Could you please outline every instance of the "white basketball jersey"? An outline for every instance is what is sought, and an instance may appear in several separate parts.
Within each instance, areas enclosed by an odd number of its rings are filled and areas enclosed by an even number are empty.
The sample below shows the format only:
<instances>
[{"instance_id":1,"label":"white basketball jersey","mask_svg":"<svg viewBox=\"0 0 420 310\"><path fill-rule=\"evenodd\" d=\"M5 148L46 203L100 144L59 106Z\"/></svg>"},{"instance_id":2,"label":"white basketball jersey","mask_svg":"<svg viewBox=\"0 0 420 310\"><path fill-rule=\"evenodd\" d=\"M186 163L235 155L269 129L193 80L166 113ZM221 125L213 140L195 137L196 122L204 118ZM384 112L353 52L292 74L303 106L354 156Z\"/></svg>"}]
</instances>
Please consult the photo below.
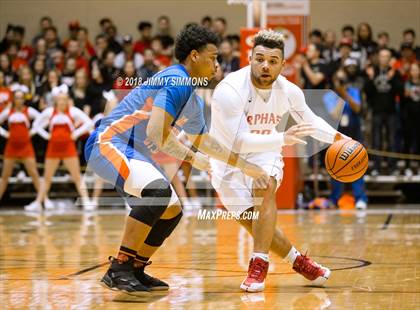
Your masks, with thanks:
<instances>
[{"instance_id":1,"label":"white basketball jersey","mask_svg":"<svg viewBox=\"0 0 420 310\"><path fill-rule=\"evenodd\" d=\"M304 94L300 88L280 75L272 85L271 91L258 89L251 83L250 65L230 74L223 80L219 84L214 91L211 104L212 112L210 135L232 151L240 152L242 156L257 164L282 165L281 158L281 148L272 148L268 151L263 151L259 148L258 143L248 143L245 153L243 150L244 133L263 135L273 134L277 126L281 121L280 132L284 131L288 114L298 123L312 123L316 130L312 137L323 142L331 144L337 131L320 118L314 114L306 104ZM221 161L211 160L213 168L221 166L218 168L230 170Z\"/></svg>"}]
</instances>

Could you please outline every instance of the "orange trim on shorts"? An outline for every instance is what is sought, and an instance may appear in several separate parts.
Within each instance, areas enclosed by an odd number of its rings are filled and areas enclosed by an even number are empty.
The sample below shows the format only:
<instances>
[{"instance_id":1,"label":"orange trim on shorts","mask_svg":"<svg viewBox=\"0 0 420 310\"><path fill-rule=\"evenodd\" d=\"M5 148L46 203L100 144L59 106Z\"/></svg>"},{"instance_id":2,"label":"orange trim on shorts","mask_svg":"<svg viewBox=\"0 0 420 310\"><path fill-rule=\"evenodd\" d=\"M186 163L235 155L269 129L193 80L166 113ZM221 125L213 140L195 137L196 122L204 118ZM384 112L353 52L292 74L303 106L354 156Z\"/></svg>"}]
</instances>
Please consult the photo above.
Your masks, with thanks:
<instances>
[{"instance_id":1,"label":"orange trim on shorts","mask_svg":"<svg viewBox=\"0 0 420 310\"><path fill-rule=\"evenodd\" d=\"M120 155L114 147L109 144L111 143L101 143L99 144L100 152L105 158L111 162L114 167L125 181L128 177L130 172L129 167L128 167L124 157Z\"/></svg>"},{"instance_id":2,"label":"orange trim on shorts","mask_svg":"<svg viewBox=\"0 0 420 310\"><path fill-rule=\"evenodd\" d=\"M119 153L112 145L111 141L113 137L124 132L140 123L141 121L149 119L149 114L144 110L139 110L130 115L127 115L118 120L114 122L102 132L99 136L99 145L100 153L109 160L125 181L128 178L130 171L126 161L126 158ZM145 101L150 104L150 99Z\"/></svg>"}]
</instances>

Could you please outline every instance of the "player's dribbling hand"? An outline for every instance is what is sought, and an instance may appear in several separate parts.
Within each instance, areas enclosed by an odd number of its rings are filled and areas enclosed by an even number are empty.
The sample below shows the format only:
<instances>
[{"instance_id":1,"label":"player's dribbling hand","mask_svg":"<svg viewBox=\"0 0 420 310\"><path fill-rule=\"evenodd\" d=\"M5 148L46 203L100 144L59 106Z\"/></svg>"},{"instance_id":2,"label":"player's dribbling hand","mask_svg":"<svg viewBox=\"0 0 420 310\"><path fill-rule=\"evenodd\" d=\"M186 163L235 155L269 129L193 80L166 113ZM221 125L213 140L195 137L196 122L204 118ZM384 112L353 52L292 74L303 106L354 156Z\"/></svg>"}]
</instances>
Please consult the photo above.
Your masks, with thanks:
<instances>
[{"instance_id":1,"label":"player's dribbling hand","mask_svg":"<svg viewBox=\"0 0 420 310\"><path fill-rule=\"evenodd\" d=\"M194 159L191 164L194 168L205 171L210 171L210 168L209 157L199 152L196 152L195 155Z\"/></svg>"},{"instance_id":2,"label":"player's dribbling hand","mask_svg":"<svg viewBox=\"0 0 420 310\"><path fill-rule=\"evenodd\" d=\"M300 144L306 145L307 144L304 140L300 139L300 138L311 135L315 133L315 129L311 124L307 123L301 123L303 124L298 124L291 127L284 133L284 141L285 145L289 145Z\"/></svg>"},{"instance_id":3,"label":"player's dribbling hand","mask_svg":"<svg viewBox=\"0 0 420 310\"><path fill-rule=\"evenodd\" d=\"M337 132L336 136L335 134L334 142L345 139L347 140L351 140L353 139L339 132Z\"/></svg>"}]
</instances>

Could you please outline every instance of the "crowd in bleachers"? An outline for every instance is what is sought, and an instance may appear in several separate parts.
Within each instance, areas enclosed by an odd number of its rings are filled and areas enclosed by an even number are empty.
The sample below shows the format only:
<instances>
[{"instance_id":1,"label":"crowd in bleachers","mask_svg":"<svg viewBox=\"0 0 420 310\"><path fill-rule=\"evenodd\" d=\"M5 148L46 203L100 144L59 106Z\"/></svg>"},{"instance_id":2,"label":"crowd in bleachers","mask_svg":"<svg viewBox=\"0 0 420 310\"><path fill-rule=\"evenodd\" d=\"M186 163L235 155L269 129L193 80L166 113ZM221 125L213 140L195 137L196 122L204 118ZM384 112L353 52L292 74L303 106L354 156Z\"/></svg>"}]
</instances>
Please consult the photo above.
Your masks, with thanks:
<instances>
[{"instance_id":1,"label":"crowd in bleachers","mask_svg":"<svg viewBox=\"0 0 420 310\"><path fill-rule=\"evenodd\" d=\"M323 33L319 30L312 30L309 36L309 43L303 52L293 60L298 73L298 84L304 89L332 89L346 101L340 123L339 130L356 139L367 142L370 147L376 150L386 150L392 152L415 154L420 154L420 125L415 121L420 115L420 81L419 71L420 47L415 45L416 34L413 29L408 29L403 32L399 48L395 49L389 45L390 38L388 33L384 31L377 33L376 40L369 24L361 23L356 30L350 25L344 26L339 39L333 31L327 31ZM400 173L393 158L388 156L386 173L396 175ZM381 171L381 157L375 156L371 175L378 175ZM404 172L409 175L413 173L408 161Z\"/></svg>"},{"instance_id":2,"label":"crowd in bleachers","mask_svg":"<svg viewBox=\"0 0 420 310\"><path fill-rule=\"evenodd\" d=\"M39 33L33 38L25 38L25 27L9 24L0 43L0 113L9 107L14 100L13 92L17 90L23 92L26 105L40 112L54 105L52 90L63 84L67 85L72 104L92 119L100 117L104 111L108 92L113 89L129 89L133 86L117 82L119 77L135 77L145 80L160 70L174 63L173 49L174 41L170 18L166 16L159 17L154 25L148 21L138 22L138 38L119 33L117 26L110 18L103 18L99 21L100 33L93 34L76 20L69 22L67 36L60 37L52 19L47 16L41 19ZM345 134L369 143L372 148L420 155L420 72L419 67L420 47L415 44L416 34L412 29L405 30L402 34L400 47L389 47L390 38L387 32L381 31L375 35L368 23L361 23L356 29L349 25L344 26L340 35L332 31L311 30L307 45L291 61L297 72L297 85L307 89L333 88L347 103L339 127ZM239 69L239 35L226 33L227 21L221 17L214 19L205 15L200 23L217 33L221 40L219 59L220 69L216 77L216 83L229 73ZM43 161L46 145L42 138L36 135L31 138L36 145L35 152L38 161ZM376 156L371 174L379 174L381 169L380 158ZM394 160L390 157L386 173L398 173ZM79 140L78 151L83 162L83 135ZM413 173L407 162L406 174ZM8 123L4 122L2 126L7 129ZM4 138L1 144L4 149Z\"/></svg>"}]
</instances>

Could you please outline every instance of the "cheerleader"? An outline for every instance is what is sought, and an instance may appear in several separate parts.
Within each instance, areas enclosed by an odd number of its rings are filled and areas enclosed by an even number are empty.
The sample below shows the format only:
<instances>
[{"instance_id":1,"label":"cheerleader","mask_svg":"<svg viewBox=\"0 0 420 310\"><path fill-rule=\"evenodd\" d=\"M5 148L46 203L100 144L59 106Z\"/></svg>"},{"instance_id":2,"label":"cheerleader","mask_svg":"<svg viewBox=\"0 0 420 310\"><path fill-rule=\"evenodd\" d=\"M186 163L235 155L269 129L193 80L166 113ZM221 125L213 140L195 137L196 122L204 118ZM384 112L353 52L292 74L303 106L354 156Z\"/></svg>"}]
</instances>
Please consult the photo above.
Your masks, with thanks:
<instances>
[{"instance_id":1,"label":"cheerleader","mask_svg":"<svg viewBox=\"0 0 420 310\"><path fill-rule=\"evenodd\" d=\"M44 181L42 184L36 200L25 208L33 211L41 209L41 203L43 199L47 197L51 184L52 179L61 161L69 172L76 186L78 192L82 199L82 203L86 211L93 207L89 200L87 190L82 181L80 170L80 164L76 147L75 140L83 134L90 131L92 127L92 121L86 114L79 109L70 105L67 85L63 85L56 87L52 90L52 96L54 100L54 107L50 107L45 109L34 122L34 127L38 134L48 141L45 161L44 176ZM48 132L44 129L48 127Z\"/></svg>"},{"instance_id":2,"label":"cheerleader","mask_svg":"<svg viewBox=\"0 0 420 310\"><path fill-rule=\"evenodd\" d=\"M12 105L3 110L0 115L0 125L7 120L8 126L8 131L0 126L0 135L7 139L4 154L3 167L0 185L0 201L6 189L9 178L12 174L16 160L22 161L27 172L32 179L35 189L39 190L40 184L38 171L37 171L34 151L31 140L31 136L37 132L32 128L31 130L31 121L38 117L40 113L33 108L25 106L25 94L27 90L25 86L19 85L13 93L13 98Z\"/></svg>"}]
</instances>

